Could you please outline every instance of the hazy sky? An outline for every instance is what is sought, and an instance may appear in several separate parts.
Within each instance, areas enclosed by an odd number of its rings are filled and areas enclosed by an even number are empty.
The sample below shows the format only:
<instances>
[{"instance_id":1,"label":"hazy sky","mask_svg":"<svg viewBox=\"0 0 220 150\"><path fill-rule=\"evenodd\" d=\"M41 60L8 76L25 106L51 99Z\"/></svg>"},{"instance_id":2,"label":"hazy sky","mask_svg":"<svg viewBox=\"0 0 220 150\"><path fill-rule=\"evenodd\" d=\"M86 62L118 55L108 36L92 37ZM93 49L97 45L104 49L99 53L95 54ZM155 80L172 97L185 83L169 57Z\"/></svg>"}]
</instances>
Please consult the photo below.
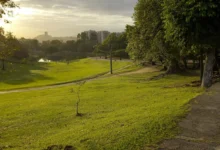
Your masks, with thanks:
<instances>
[{"instance_id":1,"label":"hazy sky","mask_svg":"<svg viewBox=\"0 0 220 150\"><path fill-rule=\"evenodd\" d=\"M76 36L76 34L82 31L91 29L96 30L108 30L114 32L119 32L124 30L126 24L132 24L132 19L131 17L133 13L135 4L139 0L13 0L20 5L20 9L15 12L15 16L12 21L12 23L8 25L4 25L5 29L13 32L16 36L21 37L28 37L32 38L47 31L53 36Z\"/></svg>"}]
</instances>

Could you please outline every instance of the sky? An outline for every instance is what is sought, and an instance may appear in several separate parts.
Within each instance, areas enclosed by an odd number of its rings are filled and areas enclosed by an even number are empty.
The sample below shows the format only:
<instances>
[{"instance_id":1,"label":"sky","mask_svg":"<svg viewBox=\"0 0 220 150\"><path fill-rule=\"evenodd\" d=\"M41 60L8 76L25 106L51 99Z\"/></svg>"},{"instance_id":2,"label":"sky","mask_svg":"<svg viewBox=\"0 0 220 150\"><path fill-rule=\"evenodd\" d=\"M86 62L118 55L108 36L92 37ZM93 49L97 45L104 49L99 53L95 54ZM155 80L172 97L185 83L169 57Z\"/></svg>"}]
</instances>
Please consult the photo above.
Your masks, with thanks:
<instances>
[{"instance_id":1,"label":"sky","mask_svg":"<svg viewBox=\"0 0 220 150\"><path fill-rule=\"evenodd\" d=\"M138 0L13 0L18 4L20 8L14 11L14 16L11 20L11 24L6 24L0 23L6 29L4 30L12 32L18 37L33 38L38 35L42 34L46 31L53 36L75 36L79 33L83 31L90 30L107 30L111 32L120 32L124 31L126 24L133 24L132 15L134 11L134 7Z\"/></svg>"}]
</instances>

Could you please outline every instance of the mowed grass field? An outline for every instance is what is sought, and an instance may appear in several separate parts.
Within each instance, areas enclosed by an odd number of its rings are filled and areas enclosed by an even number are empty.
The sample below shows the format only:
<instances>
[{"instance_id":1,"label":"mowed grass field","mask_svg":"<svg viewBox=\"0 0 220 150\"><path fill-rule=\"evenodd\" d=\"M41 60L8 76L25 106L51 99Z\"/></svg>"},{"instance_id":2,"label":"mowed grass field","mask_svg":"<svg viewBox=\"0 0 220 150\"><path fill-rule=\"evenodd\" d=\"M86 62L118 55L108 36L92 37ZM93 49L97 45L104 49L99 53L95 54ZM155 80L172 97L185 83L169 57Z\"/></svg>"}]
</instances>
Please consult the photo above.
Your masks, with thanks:
<instances>
[{"instance_id":1,"label":"mowed grass field","mask_svg":"<svg viewBox=\"0 0 220 150\"><path fill-rule=\"evenodd\" d=\"M148 146L156 145L161 140L172 137L177 133L177 121L187 112L189 108L187 104L190 100L203 92L200 88L181 86L200 78L196 76L181 75L171 75L158 80L148 81L149 78L160 73L159 71L154 73L149 73L103 78L87 82L81 89L81 101L79 111L84 115L81 117L75 117L75 106L77 99L75 94L71 92L71 88L76 89L77 85L53 89L19 93L15 93L0 95L0 148L6 148L10 150L37 150L46 149L51 146L63 148L67 145L73 146L78 150L130 150L147 149Z\"/></svg>"},{"instance_id":2,"label":"mowed grass field","mask_svg":"<svg viewBox=\"0 0 220 150\"><path fill-rule=\"evenodd\" d=\"M6 71L0 71L0 90L7 90L21 88L41 86L59 83L72 81L90 77L102 73L108 72L110 67L109 66L109 61L105 60L99 60L91 59L87 58L89 59L83 59L72 62L68 65L67 63L59 63L61 62L55 63L56 62L48 63L25 64L11 64L13 63L6 64ZM116 70L128 65L132 65L132 62L126 61L114 61L113 64L113 69Z\"/></svg>"}]
</instances>

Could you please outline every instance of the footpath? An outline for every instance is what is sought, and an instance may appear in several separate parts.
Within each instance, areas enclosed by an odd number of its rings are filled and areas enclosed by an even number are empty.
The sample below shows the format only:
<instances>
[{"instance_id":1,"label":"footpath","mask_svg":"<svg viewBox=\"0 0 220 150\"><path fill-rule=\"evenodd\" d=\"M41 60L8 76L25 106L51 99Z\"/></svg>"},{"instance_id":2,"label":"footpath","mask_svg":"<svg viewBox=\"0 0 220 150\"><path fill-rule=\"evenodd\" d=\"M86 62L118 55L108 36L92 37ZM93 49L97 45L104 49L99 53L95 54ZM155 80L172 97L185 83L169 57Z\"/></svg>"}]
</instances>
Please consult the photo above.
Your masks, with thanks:
<instances>
[{"instance_id":1,"label":"footpath","mask_svg":"<svg viewBox=\"0 0 220 150\"><path fill-rule=\"evenodd\" d=\"M181 131L179 135L175 138L170 140L164 141L160 146L159 150L220 150L220 83L218 83L214 85L209 89L208 89L206 93L200 96L199 96L191 101L191 109L189 113L186 118L182 120L179 124Z\"/></svg>"}]
</instances>

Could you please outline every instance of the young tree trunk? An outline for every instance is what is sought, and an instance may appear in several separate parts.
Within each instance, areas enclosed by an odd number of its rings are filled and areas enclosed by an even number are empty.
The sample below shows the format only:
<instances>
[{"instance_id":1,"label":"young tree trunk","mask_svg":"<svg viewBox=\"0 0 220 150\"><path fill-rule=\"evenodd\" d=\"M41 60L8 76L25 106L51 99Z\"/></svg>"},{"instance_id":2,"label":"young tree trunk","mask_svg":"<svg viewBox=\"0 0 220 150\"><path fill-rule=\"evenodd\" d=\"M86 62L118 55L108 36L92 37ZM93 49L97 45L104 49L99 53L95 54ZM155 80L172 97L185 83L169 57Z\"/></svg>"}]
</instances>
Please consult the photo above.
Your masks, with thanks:
<instances>
[{"instance_id":1,"label":"young tree trunk","mask_svg":"<svg viewBox=\"0 0 220 150\"><path fill-rule=\"evenodd\" d=\"M171 61L166 73L169 74L171 74L179 72L181 70L179 66L179 64L177 60L174 59L172 60Z\"/></svg>"},{"instance_id":2,"label":"young tree trunk","mask_svg":"<svg viewBox=\"0 0 220 150\"><path fill-rule=\"evenodd\" d=\"M215 62L215 50L211 50L207 52L206 61L204 69L202 84L202 88L203 87L207 88L212 86L213 69Z\"/></svg>"},{"instance_id":3,"label":"young tree trunk","mask_svg":"<svg viewBox=\"0 0 220 150\"><path fill-rule=\"evenodd\" d=\"M76 104L76 116L80 116L79 109L79 105L81 98L80 100L80 95L78 90L77 93L78 100Z\"/></svg>"},{"instance_id":4,"label":"young tree trunk","mask_svg":"<svg viewBox=\"0 0 220 150\"><path fill-rule=\"evenodd\" d=\"M76 116L77 116L81 115L79 113L79 102L77 102L76 105Z\"/></svg>"},{"instance_id":5,"label":"young tree trunk","mask_svg":"<svg viewBox=\"0 0 220 150\"><path fill-rule=\"evenodd\" d=\"M5 61L6 60L2 59L2 70L5 71Z\"/></svg>"}]
</instances>

